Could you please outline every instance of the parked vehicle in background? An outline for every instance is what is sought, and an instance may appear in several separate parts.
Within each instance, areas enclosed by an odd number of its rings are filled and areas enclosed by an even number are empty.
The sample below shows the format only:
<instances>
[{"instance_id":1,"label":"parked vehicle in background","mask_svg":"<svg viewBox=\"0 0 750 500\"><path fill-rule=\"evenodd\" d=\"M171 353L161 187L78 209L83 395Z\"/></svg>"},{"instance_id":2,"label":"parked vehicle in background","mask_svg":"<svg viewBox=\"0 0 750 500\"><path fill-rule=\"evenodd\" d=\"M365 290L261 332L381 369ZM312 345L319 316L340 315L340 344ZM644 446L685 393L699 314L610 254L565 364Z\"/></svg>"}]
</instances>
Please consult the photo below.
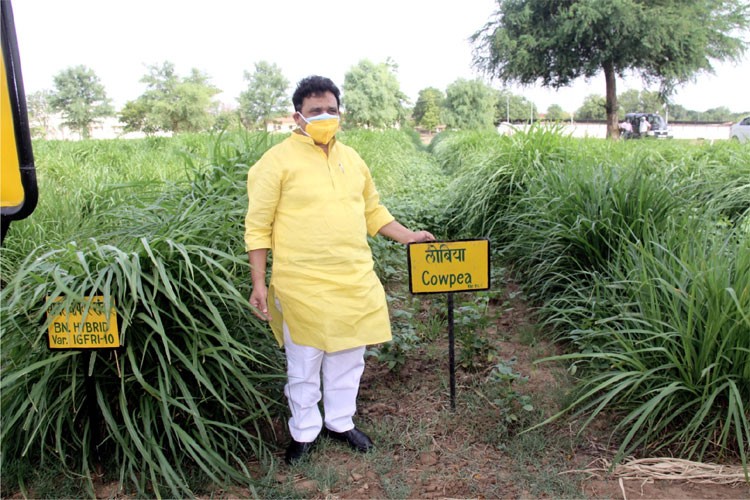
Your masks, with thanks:
<instances>
[{"instance_id":1,"label":"parked vehicle in background","mask_svg":"<svg viewBox=\"0 0 750 500\"><path fill-rule=\"evenodd\" d=\"M666 122L660 115L652 113L627 113L624 120L630 124L630 131L623 135L623 138L628 139L650 137L665 139L672 137L669 133L668 126ZM639 133L641 117L645 117L650 125L650 129L644 134Z\"/></svg>"},{"instance_id":2,"label":"parked vehicle in background","mask_svg":"<svg viewBox=\"0 0 750 500\"><path fill-rule=\"evenodd\" d=\"M746 142L750 140L750 115L739 122L734 124L730 128L730 137L732 140L736 140L742 143Z\"/></svg>"}]
</instances>

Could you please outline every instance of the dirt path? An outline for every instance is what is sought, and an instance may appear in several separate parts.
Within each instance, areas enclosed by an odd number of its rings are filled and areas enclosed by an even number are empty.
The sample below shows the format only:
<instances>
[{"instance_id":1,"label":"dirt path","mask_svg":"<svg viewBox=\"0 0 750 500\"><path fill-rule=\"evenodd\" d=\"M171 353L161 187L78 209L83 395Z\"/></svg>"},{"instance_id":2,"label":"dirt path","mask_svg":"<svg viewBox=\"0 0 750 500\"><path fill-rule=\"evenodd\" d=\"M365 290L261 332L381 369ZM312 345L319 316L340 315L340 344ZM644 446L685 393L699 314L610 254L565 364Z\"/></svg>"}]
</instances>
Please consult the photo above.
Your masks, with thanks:
<instances>
[{"instance_id":1,"label":"dirt path","mask_svg":"<svg viewBox=\"0 0 750 500\"><path fill-rule=\"evenodd\" d=\"M547 412L557 406L569 382L558 367L533 362L556 351L553 345L536 338L525 303L520 298L512 299L518 290L511 287L508 295L490 303L488 313L492 320L483 330L482 337L489 340L496 349L497 357L477 371L457 370L456 411L450 409L447 344L445 336L410 353L404 367L396 374L370 357L361 388L359 424L371 434L378 445L378 451L368 456L356 455L336 444L323 441L308 464L296 469L280 468L276 478L280 484L290 484L304 498L350 499L373 498L595 498L660 499L750 499L750 487L746 484L725 485L661 480L623 480L607 476L605 470L598 471L598 477L574 471L590 468L600 458L612 458L614 449L607 442L606 424L599 422L583 437L575 437L575 422L566 422L527 434L520 434L524 418L515 423L511 417L519 408L508 409L517 398L508 396L509 389L493 390L487 380L498 359L513 360L512 371L528 378L517 391L534 396L534 405ZM436 311L434 303L421 312L420 322L427 322Z\"/></svg>"},{"instance_id":2,"label":"dirt path","mask_svg":"<svg viewBox=\"0 0 750 500\"><path fill-rule=\"evenodd\" d=\"M570 383L564 370L552 364L534 362L557 352L555 346L543 339L531 321L528 308L516 286L510 286L485 304L480 338L494 355L469 369L460 366L456 373L456 408L451 410L447 335L443 332L406 354L404 365L396 372L370 356L361 386L357 423L375 440L377 451L364 455L353 453L340 444L321 439L309 460L291 468L282 464L283 451L278 452L279 468L269 471L256 463L249 466L264 485L254 493L261 498L358 499L407 498L488 498L684 499L750 499L750 486L746 483L722 484L700 483L682 480L626 479L610 476L600 462L614 457L615 445L610 444L607 419L596 421L581 437L575 434L581 423L565 419L532 432L520 432L559 409ZM417 300L404 295L392 305L392 310L410 311L410 324L429 325L442 314L438 297ZM252 498L250 490L235 488L226 491L219 488L200 498ZM124 498L115 483L99 485L98 498ZM283 450L286 440L283 422L278 422L279 450ZM457 324L472 312L457 303ZM528 413L522 408L530 394L534 409ZM418 328L411 334L418 335L430 328ZM498 366L505 375L498 380ZM457 360L462 361L457 344Z\"/></svg>"}]
</instances>

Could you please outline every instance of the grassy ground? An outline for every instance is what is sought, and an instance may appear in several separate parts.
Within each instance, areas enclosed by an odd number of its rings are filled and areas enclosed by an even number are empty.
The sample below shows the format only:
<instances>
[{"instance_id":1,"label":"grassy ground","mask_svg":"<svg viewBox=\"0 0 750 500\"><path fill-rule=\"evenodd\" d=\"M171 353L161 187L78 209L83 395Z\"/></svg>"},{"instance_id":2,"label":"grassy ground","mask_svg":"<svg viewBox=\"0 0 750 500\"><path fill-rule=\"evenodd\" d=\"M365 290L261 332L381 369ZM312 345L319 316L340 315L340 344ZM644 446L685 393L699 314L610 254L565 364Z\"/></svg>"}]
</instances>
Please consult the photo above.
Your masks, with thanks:
<instances>
[{"instance_id":1,"label":"grassy ground","mask_svg":"<svg viewBox=\"0 0 750 500\"><path fill-rule=\"evenodd\" d=\"M403 498L711 498L731 499L750 498L748 484L699 484L687 481L622 481L608 474L597 461L614 457L616 445L609 442L610 417L600 419L580 436L575 433L581 423L569 420L522 433L551 414L564 403L570 383L564 366L536 362L556 352L556 348L539 333L524 297L514 283L501 282L490 292L455 295L456 373L455 409L451 409L445 295L411 296L403 283L389 286L395 336L412 335L409 345L417 346L397 357L392 370L387 362L369 357L361 386L357 424L373 438L378 449L365 455L355 453L339 443L321 439L310 458L290 468L282 462L287 436L283 419L276 421L276 463L249 465L259 486L254 490L206 485L199 498L313 498L318 499ZM81 497L80 479L39 472L38 480L27 493L30 498ZM97 484L97 498L132 498L106 473Z\"/></svg>"},{"instance_id":2,"label":"grassy ground","mask_svg":"<svg viewBox=\"0 0 750 500\"><path fill-rule=\"evenodd\" d=\"M403 278L389 284L394 341L373 350L362 382L357 423L373 437L378 447L374 453L359 456L337 443L321 440L310 460L290 469L282 461L287 436L283 415L274 420L275 432L267 441L276 451L275 462L248 464L256 482L256 490L228 489L208 483L199 471L185 480L189 489L206 498L447 498L750 498L747 482L724 485L681 481L625 480L607 475L602 460L611 461L620 440L611 433L618 416L604 412L579 436L582 422L570 419L528 430L565 406L572 383L565 365L537 362L560 350L548 340L553 336L538 326L518 285L504 279L500 270L492 292L456 294L457 382L455 409L451 409L445 296L410 296ZM363 150L398 152L382 158L371 152L373 172L395 191L388 203L408 224L434 221L426 227L441 227L430 216L432 196L446 180L435 174L431 160L421 151L414 160L400 165L401 149L384 146L368 134L360 138ZM35 498L78 498L87 496L81 477L56 471L45 465L29 473L23 496ZM65 201L48 214L61 236L68 225L80 233L80 213L88 213L89 206L66 208L73 198L87 199L85 188L70 195L46 198ZM132 477L119 478L107 468L96 483L98 498L127 498L132 492L121 490L119 480L132 487ZM377 261L381 275L392 276L391 268L403 264L401 251L390 254L381 248ZM544 141L538 147L509 149L518 154L507 163L515 165L523 154L543 149ZM16 240L36 230L36 224L17 224ZM411 178L418 179L423 191L404 188ZM66 144L79 156L90 154ZM728 182L716 180L722 194ZM408 151L408 140L394 144ZM524 230L520 241L528 241L531 235ZM738 176L738 187L744 186L746 177ZM153 147L161 154L163 144L154 143ZM115 171L107 171L105 177L111 181ZM191 233L206 233L190 225ZM106 144L93 144L107 153ZM118 165L118 161L106 160L105 165ZM145 218L133 217L141 227ZM562 187L561 192L582 192ZM14 493L3 489L3 498ZM397 195L408 192L405 201ZM550 239L542 234L542 244ZM60 169L67 173L72 165Z\"/></svg>"},{"instance_id":3,"label":"grassy ground","mask_svg":"<svg viewBox=\"0 0 750 500\"><path fill-rule=\"evenodd\" d=\"M279 424L279 467L272 471L257 469L259 477L266 476L266 486L257 492L264 498L608 498L749 498L749 485L697 484L685 481L624 481L621 487L618 478L608 477L603 469L592 474L576 472L591 468L600 458L611 459L617 446L609 443L608 422L603 418L580 436L576 435L577 423L569 420L528 432L522 432L560 407L570 386L564 367L535 362L556 352L556 348L540 337L524 297L511 282L490 293L456 294L456 356L458 366L456 376L455 410L451 410L445 295L412 297L399 286L389 291L396 330L399 317L408 317L423 345L407 353L405 362L396 372L370 358L361 386L358 423L377 443L377 451L362 456L337 443L322 439L309 460L290 468L281 463L286 434ZM461 355L471 337L486 340L483 360L478 354L472 367ZM246 491L214 492L206 497L244 497ZM474 329L478 337L467 336L466 329Z\"/></svg>"}]
</instances>

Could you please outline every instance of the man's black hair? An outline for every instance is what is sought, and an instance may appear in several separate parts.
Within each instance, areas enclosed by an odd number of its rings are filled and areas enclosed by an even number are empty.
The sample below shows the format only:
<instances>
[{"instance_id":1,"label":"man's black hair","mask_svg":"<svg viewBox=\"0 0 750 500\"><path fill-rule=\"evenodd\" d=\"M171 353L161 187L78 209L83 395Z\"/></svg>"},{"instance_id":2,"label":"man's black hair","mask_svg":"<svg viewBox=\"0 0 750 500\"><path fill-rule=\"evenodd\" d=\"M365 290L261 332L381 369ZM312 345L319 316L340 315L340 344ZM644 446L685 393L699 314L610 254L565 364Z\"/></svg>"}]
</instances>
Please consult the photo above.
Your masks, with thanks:
<instances>
[{"instance_id":1,"label":"man's black hair","mask_svg":"<svg viewBox=\"0 0 750 500\"><path fill-rule=\"evenodd\" d=\"M337 107L340 107L340 92L337 86L328 78L316 75L313 75L300 80L294 93L292 99L295 111L300 111L302 108L302 103L305 97L316 96L322 95L326 92L330 92L335 96L337 103Z\"/></svg>"}]
</instances>

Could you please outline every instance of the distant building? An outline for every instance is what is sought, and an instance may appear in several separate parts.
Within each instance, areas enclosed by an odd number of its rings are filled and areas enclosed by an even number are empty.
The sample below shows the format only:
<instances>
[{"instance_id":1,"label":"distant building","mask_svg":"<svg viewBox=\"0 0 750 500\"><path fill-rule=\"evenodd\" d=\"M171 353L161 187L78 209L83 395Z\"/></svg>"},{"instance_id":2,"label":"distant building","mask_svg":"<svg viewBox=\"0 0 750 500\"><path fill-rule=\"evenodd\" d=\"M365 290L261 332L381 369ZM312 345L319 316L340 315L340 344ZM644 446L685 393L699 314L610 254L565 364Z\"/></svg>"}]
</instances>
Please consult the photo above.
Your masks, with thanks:
<instances>
[{"instance_id":1,"label":"distant building","mask_svg":"<svg viewBox=\"0 0 750 500\"><path fill-rule=\"evenodd\" d=\"M273 119L266 124L266 131L270 133L273 132L290 132L294 131L297 127L295 120L294 122L293 114L288 116L280 117Z\"/></svg>"},{"instance_id":2,"label":"distant building","mask_svg":"<svg viewBox=\"0 0 750 500\"><path fill-rule=\"evenodd\" d=\"M31 121L30 125L33 131L32 134L34 138L52 140L81 140L81 135L78 131L74 131L67 126L63 124L64 120L61 113L57 112L49 115L44 124ZM90 130L90 139L140 138L147 136L142 132L124 132L124 124L120 122L117 117L106 117L96 121L92 126ZM160 132L152 135L171 136L171 133Z\"/></svg>"}]
</instances>

